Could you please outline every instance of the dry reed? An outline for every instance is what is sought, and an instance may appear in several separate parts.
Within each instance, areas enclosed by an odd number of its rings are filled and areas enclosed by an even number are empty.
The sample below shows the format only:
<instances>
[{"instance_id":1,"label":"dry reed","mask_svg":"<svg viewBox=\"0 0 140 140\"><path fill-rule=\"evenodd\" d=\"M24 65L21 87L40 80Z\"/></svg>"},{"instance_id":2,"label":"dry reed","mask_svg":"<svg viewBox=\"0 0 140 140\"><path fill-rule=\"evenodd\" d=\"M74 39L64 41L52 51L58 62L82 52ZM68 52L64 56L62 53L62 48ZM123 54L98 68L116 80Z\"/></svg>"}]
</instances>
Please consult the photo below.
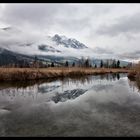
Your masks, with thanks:
<instances>
[{"instance_id":1,"label":"dry reed","mask_svg":"<svg viewBox=\"0 0 140 140\"><path fill-rule=\"evenodd\" d=\"M31 80L46 79L51 78L64 77L77 76L81 76L95 74L115 73L125 72L129 72L129 70L125 69L113 69L97 68L98 69L90 68L82 68L76 67L72 68L58 67L54 67L52 68L0 68L0 81L22 81Z\"/></svg>"}]
</instances>

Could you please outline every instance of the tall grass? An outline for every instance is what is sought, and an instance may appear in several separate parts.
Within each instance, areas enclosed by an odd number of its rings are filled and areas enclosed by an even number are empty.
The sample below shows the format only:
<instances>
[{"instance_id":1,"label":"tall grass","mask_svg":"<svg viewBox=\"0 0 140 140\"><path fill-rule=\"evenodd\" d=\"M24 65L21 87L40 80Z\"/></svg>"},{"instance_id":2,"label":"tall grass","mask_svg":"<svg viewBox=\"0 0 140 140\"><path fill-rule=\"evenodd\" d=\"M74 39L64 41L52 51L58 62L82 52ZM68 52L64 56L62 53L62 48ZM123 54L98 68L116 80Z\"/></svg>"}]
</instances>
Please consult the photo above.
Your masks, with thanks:
<instances>
[{"instance_id":1,"label":"tall grass","mask_svg":"<svg viewBox=\"0 0 140 140\"><path fill-rule=\"evenodd\" d=\"M91 68L81 68L77 67L71 68L60 67L57 67L53 68L0 68L0 81L24 81L31 80L46 79L50 78L65 77L76 76L80 76L94 74L99 74L112 73L127 72L130 70L122 69L109 69L101 68L97 69Z\"/></svg>"}]
</instances>

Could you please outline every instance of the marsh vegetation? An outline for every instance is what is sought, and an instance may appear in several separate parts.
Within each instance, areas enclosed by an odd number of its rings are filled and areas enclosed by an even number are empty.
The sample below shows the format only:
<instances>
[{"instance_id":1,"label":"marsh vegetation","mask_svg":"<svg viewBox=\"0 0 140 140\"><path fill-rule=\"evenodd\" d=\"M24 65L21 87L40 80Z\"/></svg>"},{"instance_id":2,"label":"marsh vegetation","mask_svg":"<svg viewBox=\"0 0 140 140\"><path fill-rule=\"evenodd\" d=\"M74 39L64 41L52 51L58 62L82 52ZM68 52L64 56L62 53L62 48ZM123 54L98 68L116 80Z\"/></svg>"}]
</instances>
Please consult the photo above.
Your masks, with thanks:
<instances>
[{"instance_id":1,"label":"marsh vegetation","mask_svg":"<svg viewBox=\"0 0 140 140\"><path fill-rule=\"evenodd\" d=\"M118 73L127 72L131 71L128 69L118 68L120 69L102 68L86 68L74 67L69 68L63 67L55 67L51 68L0 68L0 81L16 81L31 80L46 79L50 78L65 77L81 76L94 74L95 75L99 74L112 73Z\"/></svg>"}]
</instances>

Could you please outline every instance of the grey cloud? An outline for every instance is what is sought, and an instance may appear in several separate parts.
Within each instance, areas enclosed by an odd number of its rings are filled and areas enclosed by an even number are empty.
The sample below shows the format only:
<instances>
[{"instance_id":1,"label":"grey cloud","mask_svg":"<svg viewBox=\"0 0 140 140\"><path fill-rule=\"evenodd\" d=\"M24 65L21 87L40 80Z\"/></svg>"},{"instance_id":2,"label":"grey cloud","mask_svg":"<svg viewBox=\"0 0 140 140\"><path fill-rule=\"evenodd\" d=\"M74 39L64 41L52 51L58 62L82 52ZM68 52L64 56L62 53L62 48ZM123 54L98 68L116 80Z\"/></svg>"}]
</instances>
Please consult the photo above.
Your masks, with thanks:
<instances>
[{"instance_id":1,"label":"grey cloud","mask_svg":"<svg viewBox=\"0 0 140 140\"><path fill-rule=\"evenodd\" d=\"M75 30L75 32L84 30L85 29L92 27L91 26L89 18L83 18L81 19L66 19L68 20L62 19L58 19L57 21L60 26L63 26L63 29L68 30Z\"/></svg>"},{"instance_id":2,"label":"grey cloud","mask_svg":"<svg viewBox=\"0 0 140 140\"><path fill-rule=\"evenodd\" d=\"M46 23L48 26L49 24L47 23L51 23L53 20L53 18L58 14L56 14L59 9L55 3L54 5L48 4L49 5L41 4L14 4L10 5L6 5L6 8L3 14L4 14L3 19L6 22L8 22L13 25L17 25L21 24L21 25L25 24L38 25L44 25Z\"/></svg>"},{"instance_id":3,"label":"grey cloud","mask_svg":"<svg viewBox=\"0 0 140 140\"><path fill-rule=\"evenodd\" d=\"M140 59L140 51L135 51L133 52L120 54L119 57L123 59L125 58L126 59Z\"/></svg>"},{"instance_id":4,"label":"grey cloud","mask_svg":"<svg viewBox=\"0 0 140 140\"><path fill-rule=\"evenodd\" d=\"M69 11L70 14L72 10L73 11L77 12L75 8L68 5L62 4L61 5L57 4L8 4L5 9L3 13L3 20L12 24L18 25L20 22L23 26L23 24L27 24L38 25L51 25L58 22L55 20L59 17L60 17L66 13L65 11Z\"/></svg>"},{"instance_id":5,"label":"grey cloud","mask_svg":"<svg viewBox=\"0 0 140 140\"><path fill-rule=\"evenodd\" d=\"M106 34L110 36L116 36L114 35L124 34L128 35L140 33L140 13L137 13L131 16L127 16L127 17L125 16L117 19L117 22L113 24L109 25L108 26L104 25L99 28L96 33L104 35Z\"/></svg>"},{"instance_id":6,"label":"grey cloud","mask_svg":"<svg viewBox=\"0 0 140 140\"><path fill-rule=\"evenodd\" d=\"M76 30L74 29L80 30L84 27L89 27L89 24L92 19L93 16L98 16L103 14L109 12L111 8L108 6L94 4L88 5L90 4L6 4L6 7L4 11L3 10L3 15L0 19L6 22L4 23L8 23L12 25L18 26L22 26L26 25L31 26L35 26L35 28L41 28L46 27L47 29L51 27L56 27L62 28L62 27L69 30L69 29ZM79 27L78 25L79 23Z\"/></svg>"},{"instance_id":7,"label":"grey cloud","mask_svg":"<svg viewBox=\"0 0 140 140\"><path fill-rule=\"evenodd\" d=\"M93 49L94 53L101 54L114 54L113 51L99 47L96 47Z\"/></svg>"}]
</instances>

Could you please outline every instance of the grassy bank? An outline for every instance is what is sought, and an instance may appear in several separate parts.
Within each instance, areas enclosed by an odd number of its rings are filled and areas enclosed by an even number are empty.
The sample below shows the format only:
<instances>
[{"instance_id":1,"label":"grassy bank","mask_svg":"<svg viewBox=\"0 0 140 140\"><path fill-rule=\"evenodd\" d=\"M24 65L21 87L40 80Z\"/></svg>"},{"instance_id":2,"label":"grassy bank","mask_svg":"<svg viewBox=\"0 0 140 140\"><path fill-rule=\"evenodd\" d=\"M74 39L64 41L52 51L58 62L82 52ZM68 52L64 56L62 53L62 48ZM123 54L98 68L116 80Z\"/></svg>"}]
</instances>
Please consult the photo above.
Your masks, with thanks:
<instances>
[{"instance_id":1,"label":"grassy bank","mask_svg":"<svg viewBox=\"0 0 140 140\"><path fill-rule=\"evenodd\" d=\"M95 74L95 75L98 74L113 73L117 73L128 72L131 70L123 69L113 69L101 68L97 69L91 68L76 68L78 67L70 68L59 68L55 67L53 68L38 68L40 69L34 68L0 68L0 81L15 81L32 80L45 79L61 77L81 76Z\"/></svg>"}]
</instances>

